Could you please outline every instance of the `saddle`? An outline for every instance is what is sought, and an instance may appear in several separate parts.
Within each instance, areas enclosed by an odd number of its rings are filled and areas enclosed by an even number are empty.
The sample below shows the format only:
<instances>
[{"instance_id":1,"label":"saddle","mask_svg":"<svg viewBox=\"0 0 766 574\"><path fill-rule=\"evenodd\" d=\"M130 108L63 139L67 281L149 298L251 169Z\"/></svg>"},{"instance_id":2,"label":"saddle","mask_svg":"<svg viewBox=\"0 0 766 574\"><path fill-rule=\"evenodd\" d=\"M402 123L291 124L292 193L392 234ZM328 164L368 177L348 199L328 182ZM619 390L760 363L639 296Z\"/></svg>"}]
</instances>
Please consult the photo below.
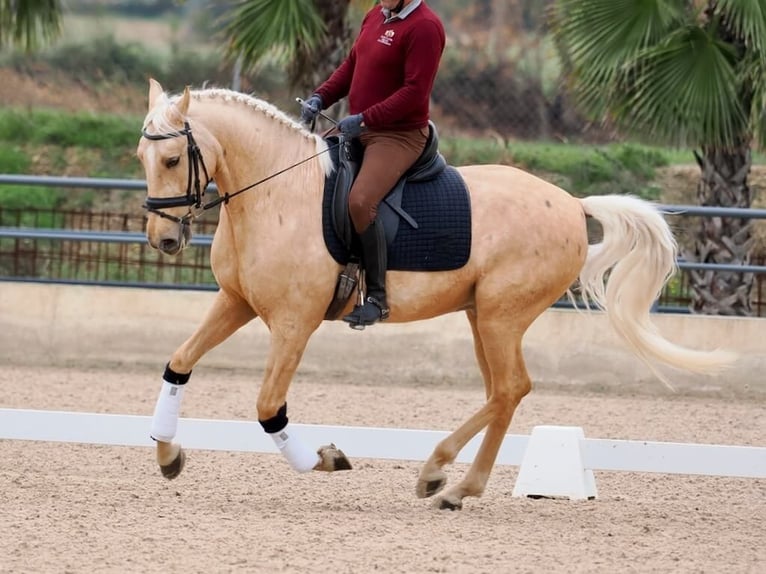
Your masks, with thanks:
<instances>
[{"instance_id":1,"label":"saddle","mask_svg":"<svg viewBox=\"0 0 766 574\"><path fill-rule=\"evenodd\" d=\"M429 135L423 151L411 168L403 175L378 206L378 218L386 232L386 242L390 246L396 237L401 219L414 229L418 229L418 224L402 207L402 201L405 184L434 180L447 166L447 162L438 150L438 135L435 125L429 120ZM331 211L333 228L343 244L351 253L358 254L358 247L355 241L355 232L348 210L348 198L352 185L358 174L363 157L363 149L358 139L347 140L341 136L337 136L338 144L340 150L336 180L333 193Z\"/></svg>"},{"instance_id":2,"label":"saddle","mask_svg":"<svg viewBox=\"0 0 766 574\"><path fill-rule=\"evenodd\" d=\"M467 259L470 248L470 205L464 184L454 168L450 167L438 149L439 143L435 125L429 121L429 134L423 151L416 162L399 180L379 204L377 220L384 228L389 257L389 269L418 271L454 269L463 265ZM326 182L323 204L323 230L328 248L335 259L345 266L338 277L334 296L325 314L325 319L332 320L338 318L358 284L360 273L361 245L352 223L348 208L348 197L363 160L363 147L357 139L347 140L340 135L327 137L327 143L335 156L336 171Z\"/></svg>"}]
</instances>

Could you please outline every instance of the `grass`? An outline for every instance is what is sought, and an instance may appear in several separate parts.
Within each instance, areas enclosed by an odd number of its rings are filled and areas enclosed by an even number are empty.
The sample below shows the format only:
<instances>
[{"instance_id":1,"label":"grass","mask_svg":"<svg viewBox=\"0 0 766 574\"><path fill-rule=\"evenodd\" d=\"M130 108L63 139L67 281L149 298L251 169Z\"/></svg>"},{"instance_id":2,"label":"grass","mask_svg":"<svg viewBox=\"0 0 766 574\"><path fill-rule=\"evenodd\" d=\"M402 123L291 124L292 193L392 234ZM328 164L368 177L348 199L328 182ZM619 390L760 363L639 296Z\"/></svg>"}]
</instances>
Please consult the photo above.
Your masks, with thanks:
<instances>
[{"instance_id":1,"label":"grass","mask_svg":"<svg viewBox=\"0 0 766 574\"><path fill-rule=\"evenodd\" d=\"M695 162L691 151L678 150L627 143L620 143L601 145L579 145L550 142L511 142L506 144L495 140L449 139L443 138L441 148L448 161L455 165L496 163L512 165L527 170L553 182L574 194L580 196L610 193L630 193L652 200L659 199L660 191L653 183L658 169L671 165L689 164Z\"/></svg>"},{"instance_id":2,"label":"grass","mask_svg":"<svg viewBox=\"0 0 766 574\"><path fill-rule=\"evenodd\" d=\"M47 144L64 147L81 147L105 150L136 145L142 119L137 117L133 118L128 117L86 112L80 113L64 113L53 110L22 110L5 108L0 111L0 142L8 143Z\"/></svg>"},{"instance_id":3,"label":"grass","mask_svg":"<svg viewBox=\"0 0 766 574\"><path fill-rule=\"evenodd\" d=\"M692 151L625 143L601 145L581 145L550 142L504 142L493 139L443 138L440 142L440 149L450 164L457 165L501 163L515 166L536 174L579 196L613 193L633 194L651 200L660 199L661 190L654 184L658 170L666 166L694 164ZM0 112L0 167L4 173L60 173L88 177L135 178L140 169L134 153L142 118L136 116L83 112L70 113L56 110L4 108ZM51 206L41 196L40 190L0 189L0 198L15 204L24 197L26 206L40 202L42 208ZM70 194L79 207L88 204L87 198ZM753 163L766 163L763 153L755 153Z\"/></svg>"}]
</instances>

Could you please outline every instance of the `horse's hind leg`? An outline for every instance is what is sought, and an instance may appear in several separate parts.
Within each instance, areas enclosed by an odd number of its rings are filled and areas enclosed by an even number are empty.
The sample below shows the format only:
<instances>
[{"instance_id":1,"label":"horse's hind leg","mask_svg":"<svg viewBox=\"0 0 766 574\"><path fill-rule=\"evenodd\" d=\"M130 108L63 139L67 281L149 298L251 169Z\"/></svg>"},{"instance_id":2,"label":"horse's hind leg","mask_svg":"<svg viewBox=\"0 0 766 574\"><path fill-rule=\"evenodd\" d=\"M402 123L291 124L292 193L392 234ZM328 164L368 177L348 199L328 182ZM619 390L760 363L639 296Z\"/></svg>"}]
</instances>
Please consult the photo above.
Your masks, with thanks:
<instances>
[{"instance_id":1,"label":"horse's hind leg","mask_svg":"<svg viewBox=\"0 0 766 574\"><path fill-rule=\"evenodd\" d=\"M462 508L462 499L467 496L479 496L483 493L515 410L522 399L531 389L531 381L527 372L522 353L521 335L514 331L509 332L507 322L501 319L480 325L482 344L491 375L491 388L486 406L492 414L477 455L463 479L442 494L438 503L440 508L457 509Z\"/></svg>"},{"instance_id":2,"label":"horse's hind leg","mask_svg":"<svg viewBox=\"0 0 766 574\"><path fill-rule=\"evenodd\" d=\"M175 478L182 470L185 458L183 451L179 445L172 442L175 435L184 385L188 379L193 367L206 352L224 341L236 331L255 317L255 313L243 299L222 290L219 291L203 321L192 335L173 354L166 368L162 387L153 418L151 436L156 439L157 451L157 460L163 475L169 479Z\"/></svg>"},{"instance_id":3,"label":"horse's hind leg","mask_svg":"<svg viewBox=\"0 0 766 574\"><path fill-rule=\"evenodd\" d=\"M443 470L444 466L451 463L469 440L488 424L488 407L486 406L476 413L458 429L437 445L434 451L425 464L421 471L415 493L420 497L428 497L437 493L446 485L447 477ZM481 337L477 326L476 311L470 310L466 312L472 330L475 354L485 385L485 392L488 399L491 388L491 374L485 355Z\"/></svg>"},{"instance_id":4,"label":"horse's hind leg","mask_svg":"<svg viewBox=\"0 0 766 574\"><path fill-rule=\"evenodd\" d=\"M482 368L488 392L487 403L455 432L439 444L430 460L451 462L463 446L485 425L487 429L475 460L462 480L439 497L437 504L440 508L457 509L462 508L462 499L467 496L480 496L483 492L515 410L521 400L531 390L531 383L523 359L521 345L521 334L515 329L510 331L507 319L502 318L477 323L471 317L475 335L479 336L480 342L477 346L477 354L481 352L485 367ZM482 366L482 357L478 361Z\"/></svg>"}]
</instances>

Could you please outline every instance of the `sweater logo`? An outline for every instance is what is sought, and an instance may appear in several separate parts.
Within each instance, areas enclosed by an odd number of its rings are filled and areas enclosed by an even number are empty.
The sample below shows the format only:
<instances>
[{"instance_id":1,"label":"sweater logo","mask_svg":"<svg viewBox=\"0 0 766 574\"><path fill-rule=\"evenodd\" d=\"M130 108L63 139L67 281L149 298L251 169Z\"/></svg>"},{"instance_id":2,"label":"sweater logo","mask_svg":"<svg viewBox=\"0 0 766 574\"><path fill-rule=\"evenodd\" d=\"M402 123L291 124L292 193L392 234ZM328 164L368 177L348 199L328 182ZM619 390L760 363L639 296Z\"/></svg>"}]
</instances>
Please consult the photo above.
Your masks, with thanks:
<instances>
[{"instance_id":1,"label":"sweater logo","mask_svg":"<svg viewBox=\"0 0 766 574\"><path fill-rule=\"evenodd\" d=\"M395 33L393 30L389 29L384 32L378 39L378 42L387 46L391 46L392 44Z\"/></svg>"}]
</instances>

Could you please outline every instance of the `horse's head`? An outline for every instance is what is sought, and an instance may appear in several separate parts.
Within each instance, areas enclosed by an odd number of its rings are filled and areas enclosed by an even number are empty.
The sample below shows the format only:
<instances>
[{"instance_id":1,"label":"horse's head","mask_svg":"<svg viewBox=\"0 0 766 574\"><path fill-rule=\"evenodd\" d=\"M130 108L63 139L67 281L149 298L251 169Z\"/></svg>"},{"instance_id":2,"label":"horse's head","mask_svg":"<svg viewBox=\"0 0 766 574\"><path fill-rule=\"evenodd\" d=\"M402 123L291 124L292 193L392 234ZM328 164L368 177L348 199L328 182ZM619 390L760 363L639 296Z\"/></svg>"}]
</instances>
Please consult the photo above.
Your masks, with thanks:
<instances>
[{"instance_id":1,"label":"horse's head","mask_svg":"<svg viewBox=\"0 0 766 574\"><path fill-rule=\"evenodd\" d=\"M137 155L145 170L147 189L145 206L148 211L147 236L150 245L167 254L176 254L187 245L191 237L191 221L205 210L222 203L228 204L229 199L263 184L260 189L284 189L287 176L274 183L269 180L300 166L310 171L319 190L325 177L334 168L324 139L312 133L272 105L251 96L230 90L213 88L192 92L187 88L180 96L169 97L158 82L150 80L148 113L144 121L142 135L137 148ZM203 203L204 189L213 178L218 185L219 198ZM285 156L282 146L274 146L275 141L289 147L297 160L292 163ZM292 185L293 193L307 189L306 185ZM294 201L294 196L282 195L283 201Z\"/></svg>"},{"instance_id":2,"label":"horse's head","mask_svg":"<svg viewBox=\"0 0 766 574\"><path fill-rule=\"evenodd\" d=\"M145 206L149 213L147 224L147 239L151 246L170 255L176 254L188 244L191 238L191 223L196 214L201 211L204 192L214 173L216 154L211 150L212 140L209 132L195 122L193 126L188 116L191 95L188 86L180 97L172 99L167 97L159 83L151 79L149 93L149 111L146 117L137 150L137 155L145 170L147 189ZM204 147L212 152L203 157Z\"/></svg>"}]
</instances>

